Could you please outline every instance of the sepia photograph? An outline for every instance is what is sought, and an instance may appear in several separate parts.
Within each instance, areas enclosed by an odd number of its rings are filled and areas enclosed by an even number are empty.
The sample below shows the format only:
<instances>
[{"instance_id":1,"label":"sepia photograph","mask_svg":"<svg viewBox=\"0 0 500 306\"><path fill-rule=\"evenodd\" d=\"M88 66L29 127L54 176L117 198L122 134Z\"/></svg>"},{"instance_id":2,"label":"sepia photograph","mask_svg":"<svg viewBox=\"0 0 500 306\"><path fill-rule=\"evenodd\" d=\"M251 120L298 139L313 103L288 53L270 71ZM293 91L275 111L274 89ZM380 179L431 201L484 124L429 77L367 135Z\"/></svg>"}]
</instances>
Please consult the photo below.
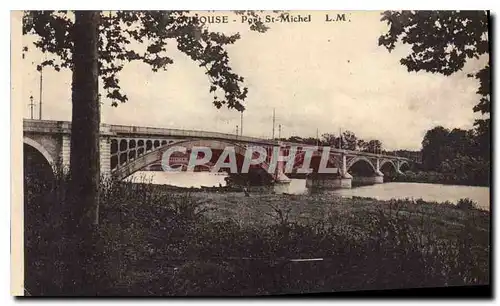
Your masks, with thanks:
<instances>
[{"instance_id":1,"label":"sepia photograph","mask_svg":"<svg viewBox=\"0 0 500 306\"><path fill-rule=\"evenodd\" d=\"M191 297L250 297L398 295L492 296L491 255L491 22L490 11L427 10L405 11L258 11L250 10L206 11L70 11L30 11L11 11L12 173L11 244L21 246L12 250L11 282L21 288L12 295L30 297L92 296Z\"/></svg>"}]
</instances>

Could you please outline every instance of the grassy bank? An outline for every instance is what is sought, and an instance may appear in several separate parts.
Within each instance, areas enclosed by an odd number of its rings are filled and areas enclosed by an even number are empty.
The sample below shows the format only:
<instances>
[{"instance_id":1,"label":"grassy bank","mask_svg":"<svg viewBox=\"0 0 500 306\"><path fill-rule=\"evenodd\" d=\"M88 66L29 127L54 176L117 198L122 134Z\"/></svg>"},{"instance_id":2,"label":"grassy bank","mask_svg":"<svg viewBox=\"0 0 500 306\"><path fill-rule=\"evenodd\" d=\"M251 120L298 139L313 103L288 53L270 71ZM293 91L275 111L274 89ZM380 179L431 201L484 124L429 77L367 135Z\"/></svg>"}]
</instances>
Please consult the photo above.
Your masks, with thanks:
<instances>
[{"instance_id":1,"label":"grassy bank","mask_svg":"<svg viewBox=\"0 0 500 306\"><path fill-rule=\"evenodd\" d=\"M389 182L404 182L423 183L440 184L457 185L478 186L489 187L490 185L489 172L481 172L481 175L474 175L474 173L460 176L455 173L443 173L432 171L419 171L415 172L411 171L407 171L403 174L391 173L384 174L384 181ZM485 171L489 171L488 167Z\"/></svg>"},{"instance_id":2,"label":"grassy bank","mask_svg":"<svg viewBox=\"0 0 500 306\"><path fill-rule=\"evenodd\" d=\"M240 193L215 193L168 191L161 187L147 184L111 184L103 187L100 233L105 252L99 260L106 262L101 275L107 285L101 288L100 294L141 295L255 295L442 286L489 283L489 213L471 208L460 209L451 204L441 204L418 201L383 201L355 198L335 198L326 194L301 195L251 194L249 198ZM34 294L55 291L58 268L53 262L60 251L55 242L59 239L52 226L32 217L28 232L40 238L33 239L31 248L39 250L26 269L31 272L27 285ZM57 185L42 196L28 195L25 199L31 207L42 207L58 201ZM308 259L322 257L321 261L290 261L290 259Z\"/></svg>"}]
</instances>

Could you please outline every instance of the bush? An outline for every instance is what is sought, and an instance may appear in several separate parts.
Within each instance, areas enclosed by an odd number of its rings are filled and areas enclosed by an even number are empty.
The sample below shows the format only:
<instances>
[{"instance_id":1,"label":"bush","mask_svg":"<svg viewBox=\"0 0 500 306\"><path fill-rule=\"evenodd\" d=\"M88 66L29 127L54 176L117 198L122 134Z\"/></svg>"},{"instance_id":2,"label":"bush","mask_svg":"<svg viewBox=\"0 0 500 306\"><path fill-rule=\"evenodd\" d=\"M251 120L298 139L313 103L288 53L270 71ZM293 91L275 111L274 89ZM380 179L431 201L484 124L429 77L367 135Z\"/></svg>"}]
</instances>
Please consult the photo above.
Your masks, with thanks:
<instances>
[{"instance_id":1,"label":"bush","mask_svg":"<svg viewBox=\"0 0 500 306\"><path fill-rule=\"evenodd\" d=\"M472 200L468 198L461 198L457 203L457 208L465 210L476 209L477 207L477 203Z\"/></svg>"},{"instance_id":2,"label":"bush","mask_svg":"<svg viewBox=\"0 0 500 306\"><path fill-rule=\"evenodd\" d=\"M101 289L100 294L121 295L257 295L355 290L406 288L410 287L485 284L489 282L489 232L479 230L476 224L468 222L458 231L448 232L445 238L435 230L436 223L434 214L423 214L423 207L433 205L421 200L394 200L384 204L377 202L379 209L344 215L327 214L320 220L303 220L292 217L289 202L271 206L270 224L256 226L246 225L237 218L212 220L204 213L214 208L188 193L172 193L152 184L130 184L104 180L102 185L100 238L105 251L100 258L103 269L96 277L102 278L99 283L107 285ZM39 219L29 219L27 226L36 225L35 233L38 238L28 240L36 245L37 257L32 257L27 269L32 281L27 283L28 290L34 295L55 293L61 286L61 256L65 256L58 241L64 238L56 229L63 223L65 180L61 179L50 187L45 187L43 196L31 190L42 190L28 184L26 203L38 207L51 207L50 213ZM289 259L323 258L323 261L295 262ZM470 206L472 201L463 198L457 206Z\"/></svg>"}]
</instances>

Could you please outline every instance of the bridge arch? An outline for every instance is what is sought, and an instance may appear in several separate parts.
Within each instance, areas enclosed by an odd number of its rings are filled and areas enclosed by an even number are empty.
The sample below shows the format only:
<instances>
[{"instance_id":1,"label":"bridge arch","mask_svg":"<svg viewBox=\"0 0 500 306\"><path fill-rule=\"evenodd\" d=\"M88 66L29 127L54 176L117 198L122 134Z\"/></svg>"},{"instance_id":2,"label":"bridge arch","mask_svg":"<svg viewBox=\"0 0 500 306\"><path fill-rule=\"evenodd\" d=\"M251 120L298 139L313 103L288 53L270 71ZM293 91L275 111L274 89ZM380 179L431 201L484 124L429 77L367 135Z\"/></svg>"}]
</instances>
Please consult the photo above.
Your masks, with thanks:
<instances>
[{"instance_id":1,"label":"bridge arch","mask_svg":"<svg viewBox=\"0 0 500 306\"><path fill-rule=\"evenodd\" d=\"M149 165L161 162L164 152L173 147L183 147L187 150L191 150L195 147L207 147L213 150L224 150L225 148L230 146L234 148L236 155L245 156L247 149L245 146L227 141L203 139L192 139L189 140L167 144L163 145L132 160L126 163L122 166L118 165L116 169L112 170L112 176L116 179L121 180L144 168ZM269 167L268 163L262 161L261 166L264 170L268 171Z\"/></svg>"},{"instance_id":2,"label":"bridge arch","mask_svg":"<svg viewBox=\"0 0 500 306\"><path fill-rule=\"evenodd\" d=\"M341 168L341 160L338 159L336 154L334 152L330 152L328 158L327 163L327 167L331 167L332 165L337 168ZM305 156L306 151L300 151L296 153L294 161L294 167L300 165L301 165L302 168L302 163L304 162ZM312 163L314 159L321 159L322 157L322 153L314 152L311 157L311 163ZM311 168L314 165L310 164Z\"/></svg>"},{"instance_id":3,"label":"bridge arch","mask_svg":"<svg viewBox=\"0 0 500 306\"><path fill-rule=\"evenodd\" d=\"M50 185L53 181L55 177L55 166L54 161L51 155L39 142L27 137L23 137L23 159L24 185L28 188L32 188L29 186L36 186L34 190L41 190L40 187L44 188Z\"/></svg>"},{"instance_id":4,"label":"bridge arch","mask_svg":"<svg viewBox=\"0 0 500 306\"><path fill-rule=\"evenodd\" d=\"M24 136L23 139L23 144L29 145L30 146L37 150L44 157L51 167L53 167L55 165L54 160L50 154L41 144L34 140L28 137Z\"/></svg>"},{"instance_id":5,"label":"bridge arch","mask_svg":"<svg viewBox=\"0 0 500 306\"><path fill-rule=\"evenodd\" d=\"M349 172L353 166L359 163L363 163L368 165L369 167L373 172L373 173L377 173L377 169L369 159L363 156L357 156L349 161L346 166L347 173L348 172Z\"/></svg>"},{"instance_id":6,"label":"bridge arch","mask_svg":"<svg viewBox=\"0 0 500 306\"><path fill-rule=\"evenodd\" d=\"M410 169L410 165L408 161L404 160L401 160L399 163L398 171L403 172Z\"/></svg>"},{"instance_id":7,"label":"bridge arch","mask_svg":"<svg viewBox=\"0 0 500 306\"><path fill-rule=\"evenodd\" d=\"M383 168L387 168L388 165L393 171L391 172L398 172L398 168L397 164L393 161L389 159L385 159L381 161L379 165L380 169L381 172L385 172L381 170L383 170Z\"/></svg>"}]
</instances>

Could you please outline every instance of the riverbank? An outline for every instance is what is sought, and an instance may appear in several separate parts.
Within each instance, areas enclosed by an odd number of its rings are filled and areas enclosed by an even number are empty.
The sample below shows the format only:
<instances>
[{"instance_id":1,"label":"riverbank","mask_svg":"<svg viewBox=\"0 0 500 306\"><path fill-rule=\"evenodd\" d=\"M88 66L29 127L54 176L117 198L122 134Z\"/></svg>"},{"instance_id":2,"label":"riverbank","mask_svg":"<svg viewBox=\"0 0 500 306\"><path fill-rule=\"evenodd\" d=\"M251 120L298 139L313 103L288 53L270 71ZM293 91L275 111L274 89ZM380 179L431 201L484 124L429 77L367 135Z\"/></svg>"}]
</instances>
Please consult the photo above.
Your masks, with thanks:
<instances>
[{"instance_id":1,"label":"riverbank","mask_svg":"<svg viewBox=\"0 0 500 306\"><path fill-rule=\"evenodd\" d=\"M490 192L488 188L484 187L456 185L451 185L420 183L388 182L381 184L370 185L359 187L355 187L348 189L324 190L312 190L306 187L306 181L302 179L292 179L289 184L281 184L273 186L252 186L246 187L251 194L256 193L298 194L327 193L335 196L354 197L352 196L376 198L380 200L401 199L421 199L432 202L444 202L448 201L455 202L463 198L469 198L477 203L478 207L489 210L490 204ZM202 177L200 180L203 184L198 183L199 175L192 175L189 179L185 177L181 180L186 183L191 182L195 187L184 187L170 186L163 184L164 180L164 176L156 176L154 182L156 186L154 190L167 192L174 191L187 191L192 193L209 191L218 193L235 192L243 192L243 188L237 187L232 188L226 187L216 187L218 184L217 180L211 181ZM202 187L204 185L213 187Z\"/></svg>"},{"instance_id":2,"label":"riverbank","mask_svg":"<svg viewBox=\"0 0 500 306\"><path fill-rule=\"evenodd\" d=\"M263 193L251 193L249 197L240 192L215 193L204 192L166 191L161 186L148 184L115 184L106 187L102 196L100 233L105 252L98 260L104 262L102 294L123 295L254 295L427 287L479 284L489 284L489 212L475 209L460 209L450 203L429 203L417 200L381 201L373 199L336 197L329 194L298 195ZM48 268L58 252L56 237L47 233L34 240L49 258L37 258L46 264L28 264L28 271L39 278L42 284L50 284L58 276L57 267ZM56 269L49 273L42 273L44 269Z\"/></svg>"},{"instance_id":3,"label":"riverbank","mask_svg":"<svg viewBox=\"0 0 500 306\"><path fill-rule=\"evenodd\" d=\"M489 224L489 212L480 209L462 210L457 207L455 202L428 202L420 199L412 200L378 200L373 198L357 197L347 197L335 196L329 193L305 194L287 194L253 193L248 197L237 191L223 194L215 193L194 193L190 196L208 209L206 216L212 220L219 221L230 219L240 219L239 223L246 226L265 226L273 224L275 215L278 209L286 214L288 222L298 222L304 224L311 224L333 216L337 219L346 218L347 221L356 214L391 213L407 214L411 219L415 217L428 219L427 221L438 221L444 225L461 223L472 217L478 217L483 218L479 224L482 228L487 228ZM438 231L446 232L444 227Z\"/></svg>"},{"instance_id":4,"label":"riverbank","mask_svg":"<svg viewBox=\"0 0 500 306\"><path fill-rule=\"evenodd\" d=\"M484 187L490 187L489 176L487 175L481 175L476 178L475 176L471 175L463 177L459 177L453 173L443 173L432 171L419 171L417 172L407 171L403 174L384 174L384 182L401 182L424 183L434 184L453 185L473 186Z\"/></svg>"},{"instance_id":5,"label":"riverbank","mask_svg":"<svg viewBox=\"0 0 500 306\"><path fill-rule=\"evenodd\" d=\"M127 250L117 249L121 253L135 254L139 245L148 245L149 250L126 264L122 276L115 286L124 294L135 294L146 289L157 294L245 295L320 292L477 284L489 283L489 212L473 209L460 209L452 203L430 203L419 200L380 201L374 199L333 197L329 194L297 195L263 193L246 196L242 193L185 193L169 194L169 202L175 209L175 217L155 217L145 226L140 235L127 234L131 237L141 237L133 247ZM295 259L306 260L322 258L322 261L289 261ZM126 234L131 229L123 228Z\"/></svg>"}]
</instances>

